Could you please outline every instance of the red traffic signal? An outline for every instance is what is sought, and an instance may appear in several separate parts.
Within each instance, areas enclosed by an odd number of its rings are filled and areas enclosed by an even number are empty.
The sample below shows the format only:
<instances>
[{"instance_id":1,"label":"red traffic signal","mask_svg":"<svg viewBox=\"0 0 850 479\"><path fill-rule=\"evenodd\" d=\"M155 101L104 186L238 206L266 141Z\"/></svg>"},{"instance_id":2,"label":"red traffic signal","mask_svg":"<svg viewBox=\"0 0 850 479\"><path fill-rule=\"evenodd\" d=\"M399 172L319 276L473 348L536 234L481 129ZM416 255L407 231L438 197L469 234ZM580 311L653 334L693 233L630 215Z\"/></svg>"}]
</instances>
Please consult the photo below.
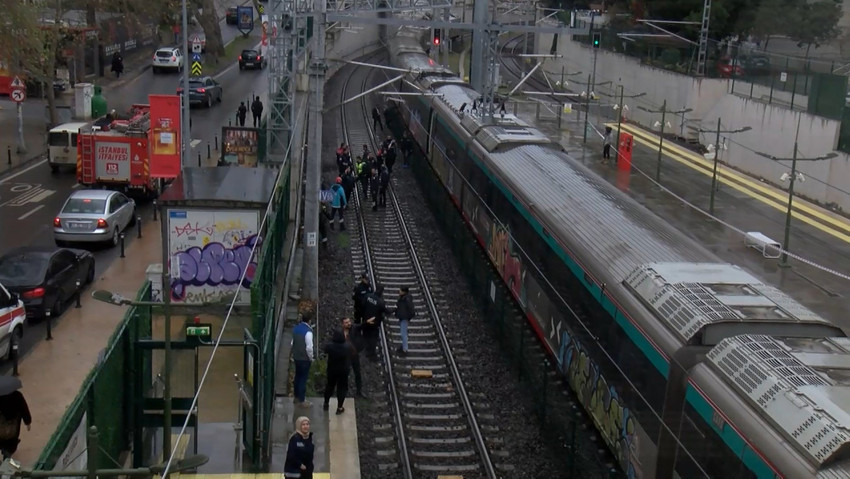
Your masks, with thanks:
<instances>
[{"instance_id":1,"label":"red traffic signal","mask_svg":"<svg viewBox=\"0 0 850 479\"><path fill-rule=\"evenodd\" d=\"M441 30L437 29L435 29L433 33L433 44L436 45L440 45L441 41Z\"/></svg>"}]
</instances>

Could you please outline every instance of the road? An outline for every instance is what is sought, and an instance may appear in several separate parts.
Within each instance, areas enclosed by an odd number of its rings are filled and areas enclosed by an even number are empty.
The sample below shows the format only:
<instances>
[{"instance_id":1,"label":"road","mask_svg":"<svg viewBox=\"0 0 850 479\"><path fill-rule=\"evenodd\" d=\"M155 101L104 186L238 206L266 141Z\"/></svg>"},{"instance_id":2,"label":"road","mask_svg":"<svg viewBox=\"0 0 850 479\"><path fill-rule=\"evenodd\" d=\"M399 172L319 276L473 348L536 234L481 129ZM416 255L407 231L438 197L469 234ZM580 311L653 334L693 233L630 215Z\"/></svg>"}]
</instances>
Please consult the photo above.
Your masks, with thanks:
<instances>
[{"instance_id":1,"label":"road","mask_svg":"<svg viewBox=\"0 0 850 479\"><path fill-rule=\"evenodd\" d=\"M54 245L52 234L52 221L69 194L79 187L74 172L62 171L53 175L45 160L40 160L22 169L0 178L0 255L13 248L25 245ZM197 165L197 154L201 153L206 159L206 144L211 144L213 151L216 135L220 139L222 126L227 126L229 119L235 122L235 113L240 101L248 101L249 95L258 95L265 99L268 88L267 70L241 72L235 62L215 77L223 87L223 101L210 109L196 108L191 109L193 151L189 165ZM180 76L175 74L154 74L149 70L138 77L110 91L110 106L119 109L134 103L147 103L147 94L175 94ZM119 248L91 247L96 259L96 275L102 274L120 254ZM21 354L25 356L44 336L42 326L27 329L20 347ZM152 221L152 205L138 201L137 211L144 221ZM222 32L226 41L239 33L235 27L222 24ZM125 234L128 246L137 237L134 230ZM5 373L11 365L1 364L0 373Z\"/></svg>"}]
</instances>

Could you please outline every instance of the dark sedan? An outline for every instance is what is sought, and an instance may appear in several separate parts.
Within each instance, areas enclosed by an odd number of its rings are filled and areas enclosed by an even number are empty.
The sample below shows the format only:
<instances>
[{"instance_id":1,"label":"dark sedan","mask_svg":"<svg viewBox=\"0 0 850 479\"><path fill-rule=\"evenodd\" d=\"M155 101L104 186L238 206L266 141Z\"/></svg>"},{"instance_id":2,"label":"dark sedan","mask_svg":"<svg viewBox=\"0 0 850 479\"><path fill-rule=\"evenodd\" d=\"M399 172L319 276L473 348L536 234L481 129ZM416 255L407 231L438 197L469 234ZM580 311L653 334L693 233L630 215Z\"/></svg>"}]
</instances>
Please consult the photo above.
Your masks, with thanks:
<instances>
[{"instance_id":1,"label":"dark sedan","mask_svg":"<svg viewBox=\"0 0 850 479\"><path fill-rule=\"evenodd\" d=\"M250 68L253 69L263 69L265 65L265 60L258 50L246 49L238 56L239 69L242 70Z\"/></svg>"},{"instance_id":2,"label":"dark sedan","mask_svg":"<svg viewBox=\"0 0 850 479\"><path fill-rule=\"evenodd\" d=\"M189 85L190 95L189 93L190 104L202 104L212 108L213 102L222 102L222 87L214 78L208 77L197 77L189 79ZM178 95L183 95L182 81L178 86L176 91Z\"/></svg>"},{"instance_id":3,"label":"dark sedan","mask_svg":"<svg viewBox=\"0 0 850 479\"><path fill-rule=\"evenodd\" d=\"M53 317L59 316L77 293L77 281L82 286L92 283L95 276L95 259L89 251L63 248L57 249L30 247L20 247L0 257L0 281L9 291L17 294L24 303L26 311L27 318L42 318L48 310Z\"/></svg>"}]
</instances>

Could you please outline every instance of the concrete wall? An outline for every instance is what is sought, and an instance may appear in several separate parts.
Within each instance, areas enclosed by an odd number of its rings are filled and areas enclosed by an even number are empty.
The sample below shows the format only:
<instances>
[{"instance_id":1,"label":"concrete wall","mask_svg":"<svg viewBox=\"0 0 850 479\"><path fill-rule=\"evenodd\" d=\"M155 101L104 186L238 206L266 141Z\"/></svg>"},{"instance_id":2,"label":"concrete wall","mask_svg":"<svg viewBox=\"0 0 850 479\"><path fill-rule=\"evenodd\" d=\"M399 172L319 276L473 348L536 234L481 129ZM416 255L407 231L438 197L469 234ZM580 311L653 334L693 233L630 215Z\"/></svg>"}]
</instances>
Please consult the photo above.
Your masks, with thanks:
<instances>
[{"instance_id":1,"label":"concrete wall","mask_svg":"<svg viewBox=\"0 0 850 479\"><path fill-rule=\"evenodd\" d=\"M696 78L641 64L637 59L599 49L596 61L596 84L612 80L612 86L596 88L598 93L614 93L621 82L627 95L645 92L645 97L624 100L630 108L627 118L649 129L662 115L641 111L638 106L658 110L666 99L668 110L693 109L683 116L666 115L671 126L667 131L684 131L684 136L694 136L682 123L705 129L715 129L718 116L722 119L724 129L735 129L749 125L752 129L731 138L742 146L731 143L721 158L740 170L773 184L787 187L780 180L782 173L790 172L790 162L785 166L756 154L753 150L783 158L792 157L798 117L801 125L798 142L798 154L801 158L822 156L834 150L837 145L841 122L791 109L781 104L768 104L760 99L765 87L754 86L753 100L731 92L731 81L722 79ZM807 177L807 181L795 184L795 191L809 199L825 204L834 203L850 213L850 196L840 191L850 191L850 155L838 152L839 156L830 160L815 162L798 161L797 168ZM594 50L561 35L558 42L558 52L563 58L547 60L544 68L553 80L559 78L562 66L569 73L581 71L581 75L567 76L568 91L579 92L586 90L587 77L593 70ZM535 42L537 53L549 53L553 34L539 34ZM750 92L749 84L736 80L735 92ZM790 92L775 92L773 97L790 102ZM794 105L806 105L807 97L795 95ZM714 137L702 135L702 144L714 143ZM835 187L826 187L827 182Z\"/></svg>"}]
</instances>

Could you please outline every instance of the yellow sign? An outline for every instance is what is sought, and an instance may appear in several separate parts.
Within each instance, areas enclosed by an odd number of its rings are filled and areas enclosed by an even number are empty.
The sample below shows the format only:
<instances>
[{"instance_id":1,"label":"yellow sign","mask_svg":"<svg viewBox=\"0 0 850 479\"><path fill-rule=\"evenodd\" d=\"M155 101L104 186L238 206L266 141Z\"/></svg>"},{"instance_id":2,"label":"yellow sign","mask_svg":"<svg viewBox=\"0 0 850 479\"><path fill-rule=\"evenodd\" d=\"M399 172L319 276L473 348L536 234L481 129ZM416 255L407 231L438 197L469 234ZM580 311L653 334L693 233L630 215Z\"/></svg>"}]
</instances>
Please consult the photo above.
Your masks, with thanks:
<instances>
[{"instance_id":1,"label":"yellow sign","mask_svg":"<svg viewBox=\"0 0 850 479\"><path fill-rule=\"evenodd\" d=\"M265 14L264 13L264 5L260 4L257 7L258 13L261 15Z\"/></svg>"},{"instance_id":2,"label":"yellow sign","mask_svg":"<svg viewBox=\"0 0 850 479\"><path fill-rule=\"evenodd\" d=\"M193 62L192 65L191 69L191 73L196 76L200 76L202 72L202 66L200 62Z\"/></svg>"}]
</instances>

